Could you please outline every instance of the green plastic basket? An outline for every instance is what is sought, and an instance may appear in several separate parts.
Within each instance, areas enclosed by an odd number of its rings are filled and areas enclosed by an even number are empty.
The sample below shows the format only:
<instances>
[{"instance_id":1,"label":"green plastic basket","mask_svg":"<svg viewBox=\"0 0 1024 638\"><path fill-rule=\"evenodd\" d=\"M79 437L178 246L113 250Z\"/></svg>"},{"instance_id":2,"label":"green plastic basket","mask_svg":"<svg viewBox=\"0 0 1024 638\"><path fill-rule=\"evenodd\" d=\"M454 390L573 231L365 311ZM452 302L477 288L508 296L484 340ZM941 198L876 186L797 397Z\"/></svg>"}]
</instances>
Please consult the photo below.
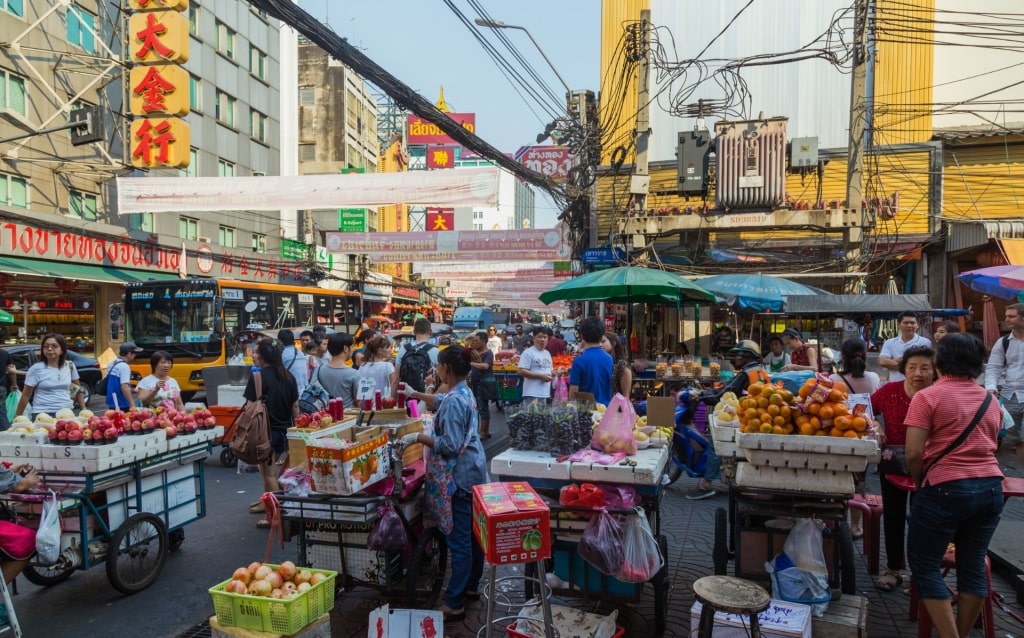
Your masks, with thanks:
<instances>
[{"instance_id":1,"label":"green plastic basket","mask_svg":"<svg viewBox=\"0 0 1024 638\"><path fill-rule=\"evenodd\" d=\"M517 376L514 378L500 378L498 382L498 399L504 402L517 403L522 400L521 387Z\"/></svg>"},{"instance_id":2,"label":"green plastic basket","mask_svg":"<svg viewBox=\"0 0 1024 638\"><path fill-rule=\"evenodd\" d=\"M314 573L324 574L328 577L305 592L287 600L260 597L231 593L223 591L230 579L209 589L214 605L217 621L220 625L287 635L294 634L333 609L335 601L335 583L338 572L298 567ZM277 565L265 564L276 569Z\"/></svg>"}]
</instances>

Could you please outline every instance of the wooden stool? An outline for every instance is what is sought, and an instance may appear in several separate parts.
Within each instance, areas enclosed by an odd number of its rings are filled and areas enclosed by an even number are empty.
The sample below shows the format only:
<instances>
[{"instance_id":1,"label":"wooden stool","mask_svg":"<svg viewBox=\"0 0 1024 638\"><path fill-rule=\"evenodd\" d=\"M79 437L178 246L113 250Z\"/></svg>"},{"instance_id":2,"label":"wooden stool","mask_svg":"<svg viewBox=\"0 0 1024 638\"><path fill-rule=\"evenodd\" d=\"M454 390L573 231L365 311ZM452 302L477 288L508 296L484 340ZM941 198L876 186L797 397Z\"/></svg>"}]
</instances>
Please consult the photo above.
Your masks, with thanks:
<instances>
[{"instance_id":1,"label":"wooden stool","mask_svg":"<svg viewBox=\"0 0 1024 638\"><path fill-rule=\"evenodd\" d=\"M721 611L749 617L751 638L760 638L758 614L768 608L771 600L767 591L759 585L739 578L727 576L707 576L695 581L693 587L696 599L702 603L702 608L697 638L713 638L714 618L716 611Z\"/></svg>"},{"instance_id":2,"label":"wooden stool","mask_svg":"<svg viewBox=\"0 0 1024 638\"><path fill-rule=\"evenodd\" d=\"M871 575L879 575L880 529L880 519L883 514L881 496L872 494L863 495L857 494L847 501L847 507L862 512L863 543L862 547L867 561L867 572Z\"/></svg>"}]
</instances>

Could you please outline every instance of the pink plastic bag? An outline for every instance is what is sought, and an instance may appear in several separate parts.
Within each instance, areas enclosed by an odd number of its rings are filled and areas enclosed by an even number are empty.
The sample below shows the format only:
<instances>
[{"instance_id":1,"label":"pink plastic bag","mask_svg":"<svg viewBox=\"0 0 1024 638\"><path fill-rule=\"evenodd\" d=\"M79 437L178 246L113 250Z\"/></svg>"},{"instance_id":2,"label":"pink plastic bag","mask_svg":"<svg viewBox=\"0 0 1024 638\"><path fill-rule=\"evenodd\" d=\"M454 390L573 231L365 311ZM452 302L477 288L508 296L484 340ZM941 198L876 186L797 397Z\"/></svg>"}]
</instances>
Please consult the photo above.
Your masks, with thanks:
<instances>
[{"instance_id":1,"label":"pink plastic bag","mask_svg":"<svg viewBox=\"0 0 1024 638\"><path fill-rule=\"evenodd\" d=\"M623 524L623 549L624 559L621 567L615 577L623 582L638 583L647 582L653 579L664 563L664 559L661 553L659 545L652 532L643 508L637 506L634 515L627 517Z\"/></svg>"},{"instance_id":2,"label":"pink plastic bag","mask_svg":"<svg viewBox=\"0 0 1024 638\"><path fill-rule=\"evenodd\" d=\"M554 390L553 402L556 404L562 404L568 402L568 382L565 376L561 376L556 378Z\"/></svg>"},{"instance_id":3,"label":"pink plastic bag","mask_svg":"<svg viewBox=\"0 0 1024 638\"><path fill-rule=\"evenodd\" d=\"M636 442L633 436L633 426L638 418L629 399L617 393L612 399L592 436L591 447L597 450L610 453L621 452L632 456L637 451Z\"/></svg>"}]
</instances>

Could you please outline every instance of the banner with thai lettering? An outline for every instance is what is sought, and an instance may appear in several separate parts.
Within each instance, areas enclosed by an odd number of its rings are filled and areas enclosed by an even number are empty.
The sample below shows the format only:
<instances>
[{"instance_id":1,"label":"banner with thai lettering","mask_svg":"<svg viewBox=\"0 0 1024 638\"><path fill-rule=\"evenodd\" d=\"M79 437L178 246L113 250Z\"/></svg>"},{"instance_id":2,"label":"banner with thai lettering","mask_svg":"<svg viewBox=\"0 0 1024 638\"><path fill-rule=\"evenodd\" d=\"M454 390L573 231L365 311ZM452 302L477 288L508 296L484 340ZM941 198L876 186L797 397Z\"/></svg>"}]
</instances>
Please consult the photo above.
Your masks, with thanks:
<instances>
[{"instance_id":1,"label":"banner with thai lettering","mask_svg":"<svg viewBox=\"0 0 1024 638\"><path fill-rule=\"evenodd\" d=\"M242 177L117 177L118 214L216 211L342 208L368 207L397 204L432 206L471 206L494 207L498 205L499 169L494 167L453 170L362 174Z\"/></svg>"},{"instance_id":2,"label":"banner with thai lettering","mask_svg":"<svg viewBox=\"0 0 1024 638\"><path fill-rule=\"evenodd\" d=\"M455 141L441 130L437 125L427 121L416 115L409 114L407 118L408 134L407 141L408 145L424 145L428 144L455 145ZM472 133L476 133L475 124L475 113L447 113L448 117L459 123L463 128Z\"/></svg>"},{"instance_id":3,"label":"banner with thai lettering","mask_svg":"<svg viewBox=\"0 0 1024 638\"><path fill-rule=\"evenodd\" d=\"M517 159L527 168L552 178L555 182L563 182L567 180L569 172L573 165L574 161L569 148L564 146L532 146L520 148L516 155Z\"/></svg>"},{"instance_id":4,"label":"banner with thai lettering","mask_svg":"<svg viewBox=\"0 0 1024 638\"><path fill-rule=\"evenodd\" d=\"M567 259L571 251L560 232L552 229L533 229L529 230L495 231L403 232L369 233L348 233L326 232L326 244L329 252L367 254L373 263L398 263L416 261L457 261L474 260L497 261Z\"/></svg>"}]
</instances>

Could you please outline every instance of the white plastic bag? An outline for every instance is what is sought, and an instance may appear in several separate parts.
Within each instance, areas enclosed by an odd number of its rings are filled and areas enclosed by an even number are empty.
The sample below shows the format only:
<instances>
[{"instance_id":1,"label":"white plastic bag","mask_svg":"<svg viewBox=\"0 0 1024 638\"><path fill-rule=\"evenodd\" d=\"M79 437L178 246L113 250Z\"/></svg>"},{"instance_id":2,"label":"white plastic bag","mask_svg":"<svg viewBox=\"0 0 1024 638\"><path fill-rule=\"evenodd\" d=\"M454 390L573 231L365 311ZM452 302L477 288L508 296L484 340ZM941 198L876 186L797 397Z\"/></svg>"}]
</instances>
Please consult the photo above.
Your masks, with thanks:
<instances>
[{"instance_id":1,"label":"white plastic bag","mask_svg":"<svg viewBox=\"0 0 1024 638\"><path fill-rule=\"evenodd\" d=\"M45 565L54 565L60 557L61 531L59 507L56 493L51 490L43 502L42 513L36 535L37 561Z\"/></svg>"},{"instance_id":2,"label":"white plastic bag","mask_svg":"<svg viewBox=\"0 0 1024 638\"><path fill-rule=\"evenodd\" d=\"M620 581L634 583L650 582L665 563L658 544L651 530L643 508L636 506L634 515L626 517L623 526L623 544L624 560L620 569L615 577Z\"/></svg>"},{"instance_id":3,"label":"white plastic bag","mask_svg":"<svg viewBox=\"0 0 1024 638\"><path fill-rule=\"evenodd\" d=\"M809 517L797 521L791 529L784 546L783 551L797 568L808 572L820 574L828 572L828 566L824 554L821 527L819 523Z\"/></svg>"}]
</instances>

